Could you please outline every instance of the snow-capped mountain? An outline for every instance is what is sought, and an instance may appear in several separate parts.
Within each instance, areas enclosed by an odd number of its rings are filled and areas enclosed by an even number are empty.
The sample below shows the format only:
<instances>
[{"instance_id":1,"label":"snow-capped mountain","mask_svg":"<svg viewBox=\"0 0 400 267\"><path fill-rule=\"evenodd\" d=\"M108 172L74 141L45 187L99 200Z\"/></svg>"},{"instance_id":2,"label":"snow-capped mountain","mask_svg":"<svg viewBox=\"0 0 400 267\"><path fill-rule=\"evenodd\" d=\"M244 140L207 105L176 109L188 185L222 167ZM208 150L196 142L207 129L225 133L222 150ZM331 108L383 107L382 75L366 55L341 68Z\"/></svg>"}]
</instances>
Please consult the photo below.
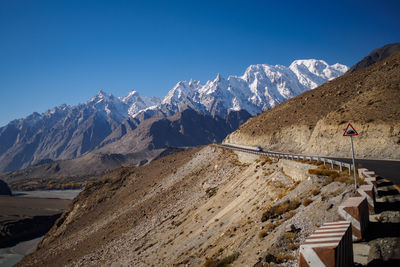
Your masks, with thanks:
<instances>
[{"instance_id":1,"label":"snow-capped mountain","mask_svg":"<svg viewBox=\"0 0 400 267\"><path fill-rule=\"evenodd\" d=\"M208 81L204 84L194 80L178 82L162 100L155 97L143 97L136 91L130 92L127 96L119 98L101 91L95 96L85 103L74 106L63 105L47 111L41 114L34 113L23 119L15 120L0 129L0 171L14 170L31 165L46 159L67 159L76 157L121 139L129 130L133 130L146 119L154 117L167 117L189 109L201 112L205 115L224 117L232 110L236 111L245 110L253 115L259 113L303 92L312 89L325 82L343 74L349 68L340 64L328 65L324 60L296 60L288 67L277 65L273 66L264 64L250 65L242 76L230 76L226 79L219 74L213 81Z\"/></svg>"},{"instance_id":2,"label":"snow-capped mountain","mask_svg":"<svg viewBox=\"0 0 400 267\"><path fill-rule=\"evenodd\" d=\"M125 120L129 117L129 113L136 105L145 108L156 103L160 103L159 99L153 98L149 99L145 98L141 98L139 94L133 92L121 99L100 90L98 94L85 103L74 106L61 105L45 112L41 114L36 112L23 119L14 120L7 125L0 128L0 170L5 171L13 170L31 165L46 159L67 159L76 157L93 150Z\"/></svg>"},{"instance_id":3,"label":"snow-capped mountain","mask_svg":"<svg viewBox=\"0 0 400 267\"><path fill-rule=\"evenodd\" d=\"M201 82L192 80L179 82L169 91L160 104L130 115L135 117L144 112L155 114L166 113L165 109L177 112L187 107L181 103L186 103L198 110L214 115L226 115L228 110L239 110L244 109L253 115L264 111L286 100L318 86L343 74L348 70L347 66L337 63L331 66L322 60L309 59L307 60L296 60L288 67L280 65L275 66L264 64L250 65L242 76L230 76L225 80L219 73L213 81L208 81L203 85ZM179 105L183 105L182 109Z\"/></svg>"},{"instance_id":4,"label":"snow-capped mountain","mask_svg":"<svg viewBox=\"0 0 400 267\"><path fill-rule=\"evenodd\" d=\"M142 110L146 109L146 108L158 105L161 103L161 99L160 99L156 97L142 97L138 92L133 90L126 96L121 99L123 103L129 106L128 113L131 116L137 113Z\"/></svg>"}]
</instances>

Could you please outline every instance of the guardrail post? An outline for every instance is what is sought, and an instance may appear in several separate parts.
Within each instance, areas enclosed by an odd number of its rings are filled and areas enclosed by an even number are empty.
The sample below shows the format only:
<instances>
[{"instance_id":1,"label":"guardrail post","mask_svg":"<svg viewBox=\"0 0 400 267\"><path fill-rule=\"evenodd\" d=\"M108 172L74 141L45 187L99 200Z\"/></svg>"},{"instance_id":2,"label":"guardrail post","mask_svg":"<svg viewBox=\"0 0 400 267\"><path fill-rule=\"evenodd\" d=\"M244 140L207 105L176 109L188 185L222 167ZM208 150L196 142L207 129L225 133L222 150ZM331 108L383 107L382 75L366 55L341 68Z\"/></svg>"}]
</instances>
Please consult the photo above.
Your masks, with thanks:
<instances>
[{"instance_id":1,"label":"guardrail post","mask_svg":"<svg viewBox=\"0 0 400 267\"><path fill-rule=\"evenodd\" d=\"M340 172L344 171L342 169L342 162L339 162L340 170Z\"/></svg>"},{"instance_id":2,"label":"guardrail post","mask_svg":"<svg viewBox=\"0 0 400 267\"><path fill-rule=\"evenodd\" d=\"M375 194L374 186L372 185L362 185L357 189L356 196L358 196L365 197L367 200L369 208L370 214L375 214L375 205L376 201Z\"/></svg>"},{"instance_id":3,"label":"guardrail post","mask_svg":"<svg viewBox=\"0 0 400 267\"><path fill-rule=\"evenodd\" d=\"M340 204L338 208L338 213L340 217L349 222L351 222L352 226L353 240L357 241L363 239L367 227L369 222L369 209L367 199L364 197L351 197Z\"/></svg>"},{"instance_id":4,"label":"guardrail post","mask_svg":"<svg viewBox=\"0 0 400 267\"><path fill-rule=\"evenodd\" d=\"M325 167L325 158L323 158L323 161Z\"/></svg>"},{"instance_id":5,"label":"guardrail post","mask_svg":"<svg viewBox=\"0 0 400 267\"><path fill-rule=\"evenodd\" d=\"M316 266L320 267L325 266L338 266L349 267L354 265L353 247L352 240L352 231L351 224L346 221L325 223L306 239L304 243L300 245L298 265L300 267L311 267Z\"/></svg>"},{"instance_id":6,"label":"guardrail post","mask_svg":"<svg viewBox=\"0 0 400 267\"><path fill-rule=\"evenodd\" d=\"M334 166L333 161L334 160L331 160L331 169L335 169L334 168L333 164Z\"/></svg>"}]
</instances>

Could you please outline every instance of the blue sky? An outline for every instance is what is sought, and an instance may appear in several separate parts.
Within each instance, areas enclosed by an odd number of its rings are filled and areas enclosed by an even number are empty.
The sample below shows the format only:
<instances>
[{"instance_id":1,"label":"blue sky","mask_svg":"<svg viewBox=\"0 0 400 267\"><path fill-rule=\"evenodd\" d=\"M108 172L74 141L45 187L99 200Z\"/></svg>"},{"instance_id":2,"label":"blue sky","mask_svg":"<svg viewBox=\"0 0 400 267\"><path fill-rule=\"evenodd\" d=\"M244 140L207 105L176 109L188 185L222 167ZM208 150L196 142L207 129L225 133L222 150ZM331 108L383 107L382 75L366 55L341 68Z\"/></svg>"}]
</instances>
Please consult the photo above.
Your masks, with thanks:
<instances>
[{"instance_id":1,"label":"blue sky","mask_svg":"<svg viewBox=\"0 0 400 267\"><path fill-rule=\"evenodd\" d=\"M164 96L178 81L192 78L203 82L215 78L218 72L225 76L242 74L248 65L262 63L288 65L295 59L318 58L333 64L337 62L351 66L375 49L386 44L400 41L400 1L258 1L254 0L206 1L143 1L90 1L84 0L80 1L0 0L0 127L13 119L24 117L35 111L41 112L64 103L71 105L85 102L102 89L117 96L125 96L132 88L147 96Z\"/></svg>"}]
</instances>

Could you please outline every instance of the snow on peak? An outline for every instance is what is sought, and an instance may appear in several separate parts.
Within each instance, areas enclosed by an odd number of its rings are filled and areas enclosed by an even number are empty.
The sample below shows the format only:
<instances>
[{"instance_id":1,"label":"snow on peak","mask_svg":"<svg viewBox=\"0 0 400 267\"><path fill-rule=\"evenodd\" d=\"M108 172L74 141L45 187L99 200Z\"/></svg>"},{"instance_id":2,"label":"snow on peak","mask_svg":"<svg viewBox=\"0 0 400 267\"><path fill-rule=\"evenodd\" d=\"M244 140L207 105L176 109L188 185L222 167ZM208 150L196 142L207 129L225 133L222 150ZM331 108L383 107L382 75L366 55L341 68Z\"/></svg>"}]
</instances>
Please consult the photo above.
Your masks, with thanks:
<instances>
[{"instance_id":1,"label":"snow on peak","mask_svg":"<svg viewBox=\"0 0 400 267\"><path fill-rule=\"evenodd\" d=\"M86 103L90 104L88 103L93 104L99 103L105 101L107 101L106 102L111 100L111 102L113 98L115 98L112 94L108 94L104 91L101 88L98 93Z\"/></svg>"},{"instance_id":2,"label":"snow on peak","mask_svg":"<svg viewBox=\"0 0 400 267\"><path fill-rule=\"evenodd\" d=\"M142 110L144 110L152 106L154 106L160 104L161 100L159 98L155 97L142 97L137 91L133 90L129 94L122 98L122 102L127 105L128 105L128 115L133 116Z\"/></svg>"},{"instance_id":3,"label":"snow on peak","mask_svg":"<svg viewBox=\"0 0 400 267\"><path fill-rule=\"evenodd\" d=\"M348 70L347 66L337 63L331 66L325 60L310 59L294 60L289 66L260 64L249 65L242 76L230 76L225 80L219 72L214 80L208 81L204 84L192 79L178 82L167 94L162 100L156 97L143 97L137 91L133 90L123 97L116 97L101 90L84 105L79 105L119 121L125 119L130 116L135 117L140 113L149 110L156 114L155 110L159 110L164 114L172 114L187 107L194 108L204 112L216 115L226 115L229 110L237 110L244 109L253 115L264 111L288 99L320 85L343 74ZM45 115L49 117L67 112L74 107L64 105L48 111ZM37 116L32 114L31 121L35 121ZM171 111L165 113L165 109Z\"/></svg>"},{"instance_id":4,"label":"snow on peak","mask_svg":"<svg viewBox=\"0 0 400 267\"><path fill-rule=\"evenodd\" d=\"M320 85L325 82L333 79L343 74L348 70L347 66L337 63L331 66L323 60L309 59L307 60L295 60L288 68L295 73L301 84L312 89Z\"/></svg>"},{"instance_id":5,"label":"snow on peak","mask_svg":"<svg viewBox=\"0 0 400 267\"><path fill-rule=\"evenodd\" d=\"M244 109L253 114L259 113L303 92L314 88L326 82L343 74L347 71L348 67L337 63L331 66L323 60L311 59L305 59L303 60L296 60L289 66L260 64L250 65L242 76L230 76L226 80L218 73L215 79L207 82L203 85L199 82L193 84L192 79L189 83L185 81L179 82L168 92L167 96L163 99L162 104L166 104L178 106L181 101L188 99L193 103L197 104L204 110L211 112L217 110L223 114L230 109L237 110Z\"/></svg>"},{"instance_id":6,"label":"snow on peak","mask_svg":"<svg viewBox=\"0 0 400 267\"><path fill-rule=\"evenodd\" d=\"M215 78L214 82L218 82L222 81L223 78L221 74L219 73L218 73L216 78Z\"/></svg>"},{"instance_id":7,"label":"snow on peak","mask_svg":"<svg viewBox=\"0 0 400 267\"><path fill-rule=\"evenodd\" d=\"M181 101L186 98L192 98L197 90L201 87L201 82L197 81L190 80L189 82L185 81L181 81L176 84L168 93L162 100L162 104L165 104L176 105Z\"/></svg>"}]
</instances>

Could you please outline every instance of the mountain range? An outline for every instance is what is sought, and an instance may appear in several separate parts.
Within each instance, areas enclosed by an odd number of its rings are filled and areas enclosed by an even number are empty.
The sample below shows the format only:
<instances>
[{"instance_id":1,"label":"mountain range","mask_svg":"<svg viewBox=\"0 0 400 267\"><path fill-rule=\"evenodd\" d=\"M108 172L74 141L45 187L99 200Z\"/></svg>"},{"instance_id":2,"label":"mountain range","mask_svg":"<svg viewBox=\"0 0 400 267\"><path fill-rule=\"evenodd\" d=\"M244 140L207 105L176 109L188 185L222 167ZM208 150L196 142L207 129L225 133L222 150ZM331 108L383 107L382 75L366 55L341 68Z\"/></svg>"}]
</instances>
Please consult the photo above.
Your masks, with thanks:
<instances>
[{"instance_id":1,"label":"mountain range","mask_svg":"<svg viewBox=\"0 0 400 267\"><path fill-rule=\"evenodd\" d=\"M206 142L221 141L221 133L226 134L236 129L248 116L238 111L245 110L250 114L254 115L339 76L348 70L347 66L337 63L331 66L322 60L309 59L311 60L296 60L289 66L259 64L249 66L242 76L230 76L225 80L219 73L213 81L208 81L204 84L198 81L182 81L176 84L162 100L156 97L144 97L134 90L124 97L116 97L102 91L85 103L74 106L62 105L40 114L36 112L23 119L14 120L0 129L0 171L11 171L39 163L57 160L72 159L93 151L112 153L130 153L142 150L172 146L186 146L202 144ZM210 138L203 138L201 142L193 140L187 133L196 134L196 123L189 123L191 117L200 117L197 122L214 120L213 127L203 127L201 133L207 134ZM148 119L153 119L134 132L139 125ZM183 120L190 127L183 130L182 125ZM161 119L175 115L177 117L165 120ZM177 115L189 109L194 111ZM160 133L156 127L160 127L165 131ZM131 145L139 140L143 141L137 145ZM239 115L231 112L236 110ZM217 126L218 122L224 125ZM206 120L204 116L211 117ZM213 129L219 133L213 133ZM164 136L164 132L170 132Z\"/></svg>"}]
</instances>

